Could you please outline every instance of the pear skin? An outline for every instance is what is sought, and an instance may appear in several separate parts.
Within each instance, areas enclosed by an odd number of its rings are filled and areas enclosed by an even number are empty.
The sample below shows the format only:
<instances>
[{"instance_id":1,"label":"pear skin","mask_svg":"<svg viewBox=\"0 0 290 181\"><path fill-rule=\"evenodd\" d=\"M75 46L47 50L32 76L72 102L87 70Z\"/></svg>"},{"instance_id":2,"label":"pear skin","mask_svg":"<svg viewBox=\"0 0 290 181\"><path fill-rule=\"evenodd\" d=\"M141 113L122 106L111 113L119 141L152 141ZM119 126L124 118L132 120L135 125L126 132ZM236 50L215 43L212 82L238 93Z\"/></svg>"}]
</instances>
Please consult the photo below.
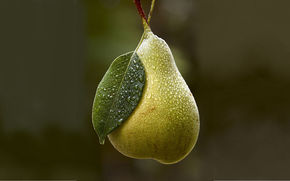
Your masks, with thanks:
<instances>
[{"instance_id":1,"label":"pear skin","mask_svg":"<svg viewBox=\"0 0 290 181\"><path fill-rule=\"evenodd\" d=\"M200 126L198 109L193 96L177 67L170 49L166 42L152 33L150 29L145 32L143 41L137 49L137 53L141 60L145 68L146 78L146 83L144 88L142 97L137 107L127 120L119 127L109 134L109 139L112 144L118 151L126 156L139 159L153 159L164 164L172 164L178 162L184 158L190 153L197 141Z\"/></svg>"}]
</instances>

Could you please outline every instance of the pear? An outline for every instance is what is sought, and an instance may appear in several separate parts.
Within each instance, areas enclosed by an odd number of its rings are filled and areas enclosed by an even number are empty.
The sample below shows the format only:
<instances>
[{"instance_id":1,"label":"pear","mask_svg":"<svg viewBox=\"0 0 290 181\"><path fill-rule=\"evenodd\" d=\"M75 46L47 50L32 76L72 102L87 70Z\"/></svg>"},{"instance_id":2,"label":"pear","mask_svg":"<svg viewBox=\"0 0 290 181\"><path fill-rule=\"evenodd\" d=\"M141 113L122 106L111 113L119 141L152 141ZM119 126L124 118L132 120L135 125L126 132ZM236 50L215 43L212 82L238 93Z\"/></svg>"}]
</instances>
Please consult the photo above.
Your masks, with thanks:
<instances>
[{"instance_id":1,"label":"pear","mask_svg":"<svg viewBox=\"0 0 290 181\"><path fill-rule=\"evenodd\" d=\"M119 127L109 134L109 139L112 144L118 151L126 156L139 159L153 159L164 164L172 164L178 162L184 158L190 153L197 141L200 126L197 105L191 92L176 66L173 56L169 47L165 41L157 36L147 27L143 35L143 39L136 50L136 52L144 66L146 75L146 82L140 102L128 119Z\"/></svg>"}]
</instances>

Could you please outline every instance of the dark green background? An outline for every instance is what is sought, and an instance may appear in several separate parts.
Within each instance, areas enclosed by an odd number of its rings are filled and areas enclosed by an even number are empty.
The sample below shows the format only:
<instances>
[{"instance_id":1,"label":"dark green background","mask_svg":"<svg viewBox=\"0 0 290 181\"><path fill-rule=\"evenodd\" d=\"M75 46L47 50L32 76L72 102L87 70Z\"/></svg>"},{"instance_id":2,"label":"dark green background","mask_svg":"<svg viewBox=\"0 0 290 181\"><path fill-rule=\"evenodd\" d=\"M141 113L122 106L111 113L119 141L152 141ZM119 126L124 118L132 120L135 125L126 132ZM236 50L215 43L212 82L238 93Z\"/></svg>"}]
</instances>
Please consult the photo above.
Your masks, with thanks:
<instances>
[{"instance_id":1,"label":"dark green background","mask_svg":"<svg viewBox=\"0 0 290 181\"><path fill-rule=\"evenodd\" d=\"M290 179L289 167L290 163L290 117L289 113L290 103L289 93L290 89L290 0L158 0L152 22L152 30L166 41L172 49L178 66L194 95L199 107L201 119L201 133L196 147L186 159L177 164L169 166L146 160L136 160L125 157L116 151L108 141L101 147L91 124L91 110L94 94L98 83L114 58L123 53L134 50L142 33L141 23L132 0L0 0L0 179L76 179L80 181L90 181L107 180L111 181L156 180L209 181L215 179ZM142 0L145 10L149 8L149 0Z\"/></svg>"}]
</instances>

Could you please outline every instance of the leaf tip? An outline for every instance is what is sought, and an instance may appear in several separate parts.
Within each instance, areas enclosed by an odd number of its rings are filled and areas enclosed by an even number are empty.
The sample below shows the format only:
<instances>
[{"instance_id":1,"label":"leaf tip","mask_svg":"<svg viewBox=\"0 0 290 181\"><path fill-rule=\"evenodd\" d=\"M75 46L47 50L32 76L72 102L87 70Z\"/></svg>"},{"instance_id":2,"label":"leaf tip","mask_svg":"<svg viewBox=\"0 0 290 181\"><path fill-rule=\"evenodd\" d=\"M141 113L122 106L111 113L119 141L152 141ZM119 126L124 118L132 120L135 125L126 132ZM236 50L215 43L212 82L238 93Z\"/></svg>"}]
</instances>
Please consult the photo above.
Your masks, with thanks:
<instances>
[{"instance_id":1,"label":"leaf tip","mask_svg":"<svg viewBox=\"0 0 290 181\"><path fill-rule=\"evenodd\" d=\"M102 145L104 145L105 141L105 137L101 136L99 138L99 143Z\"/></svg>"}]
</instances>

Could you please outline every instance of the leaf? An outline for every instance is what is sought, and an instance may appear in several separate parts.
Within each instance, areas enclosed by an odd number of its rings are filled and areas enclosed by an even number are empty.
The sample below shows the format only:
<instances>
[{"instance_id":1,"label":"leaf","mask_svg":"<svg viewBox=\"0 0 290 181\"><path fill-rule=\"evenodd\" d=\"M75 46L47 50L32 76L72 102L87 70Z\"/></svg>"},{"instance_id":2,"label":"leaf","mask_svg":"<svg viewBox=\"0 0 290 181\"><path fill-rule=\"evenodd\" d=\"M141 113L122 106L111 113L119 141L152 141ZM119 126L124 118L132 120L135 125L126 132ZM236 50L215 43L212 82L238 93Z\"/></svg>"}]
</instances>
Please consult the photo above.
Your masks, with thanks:
<instances>
[{"instance_id":1,"label":"leaf","mask_svg":"<svg viewBox=\"0 0 290 181\"><path fill-rule=\"evenodd\" d=\"M114 60L110 67L101 81L97 89L94 101L93 108L93 126L99 137L100 143L104 144L106 136L128 119L128 118L137 106L142 96L143 89L145 84L145 70L143 65L140 59L137 54L133 52L129 52L118 57Z\"/></svg>"}]
</instances>

